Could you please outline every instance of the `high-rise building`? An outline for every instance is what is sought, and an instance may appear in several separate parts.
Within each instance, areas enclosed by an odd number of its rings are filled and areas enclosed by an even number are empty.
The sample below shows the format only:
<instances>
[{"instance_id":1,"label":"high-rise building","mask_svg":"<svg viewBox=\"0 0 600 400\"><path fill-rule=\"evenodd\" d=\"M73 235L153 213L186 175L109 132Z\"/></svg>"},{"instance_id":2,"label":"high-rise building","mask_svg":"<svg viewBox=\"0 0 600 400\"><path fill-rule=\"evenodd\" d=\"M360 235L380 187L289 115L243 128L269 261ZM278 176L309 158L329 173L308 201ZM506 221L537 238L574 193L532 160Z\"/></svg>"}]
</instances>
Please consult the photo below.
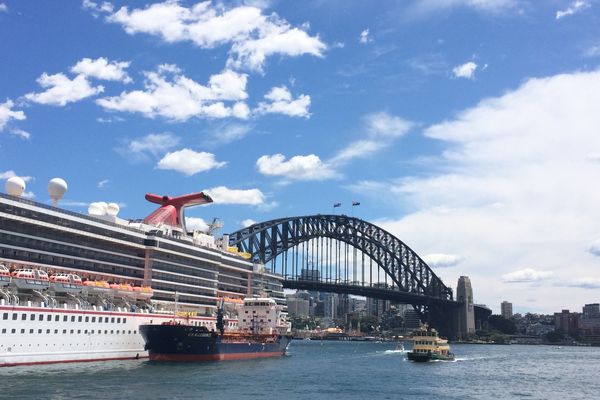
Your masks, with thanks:
<instances>
[{"instance_id":1,"label":"high-rise building","mask_svg":"<svg viewBox=\"0 0 600 400\"><path fill-rule=\"evenodd\" d=\"M503 301L501 304L501 313L502 317L506 319L510 319L513 315L513 310L512 303L511 303L507 301Z\"/></svg>"},{"instance_id":2,"label":"high-rise building","mask_svg":"<svg viewBox=\"0 0 600 400\"><path fill-rule=\"evenodd\" d=\"M413 306L405 309L403 313L404 325L404 329L409 332L419 329L421 325L421 321L418 313L414 310Z\"/></svg>"},{"instance_id":3,"label":"high-rise building","mask_svg":"<svg viewBox=\"0 0 600 400\"><path fill-rule=\"evenodd\" d=\"M562 312L554 314L555 324L555 329L561 331L566 334L575 334L578 328L579 317L579 313L572 313L568 310L562 310Z\"/></svg>"},{"instance_id":4,"label":"high-rise building","mask_svg":"<svg viewBox=\"0 0 600 400\"><path fill-rule=\"evenodd\" d=\"M299 292L294 294L290 294L286 296L287 302L287 308L289 316L304 317L308 317L310 314L310 300L305 298Z\"/></svg>"},{"instance_id":5,"label":"high-rise building","mask_svg":"<svg viewBox=\"0 0 600 400\"><path fill-rule=\"evenodd\" d=\"M457 301L462 303L458 312L458 337L465 339L467 336L475 333L475 322L473 300L473 293L471 283L469 277L465 276L461 276L458 281L457 292Z\"/></svg>"},{"instance_id":6,"label":"high-rise building","mask_svg":"<svg viewBox=\"0 0 600 400\"><path fill-rule=\"evenodd\" d=\"M600 304L598 303L595 303L591 304L586 304L583 308L583 318L585 319L600 318Z\"/></svg>"}]
</instances>

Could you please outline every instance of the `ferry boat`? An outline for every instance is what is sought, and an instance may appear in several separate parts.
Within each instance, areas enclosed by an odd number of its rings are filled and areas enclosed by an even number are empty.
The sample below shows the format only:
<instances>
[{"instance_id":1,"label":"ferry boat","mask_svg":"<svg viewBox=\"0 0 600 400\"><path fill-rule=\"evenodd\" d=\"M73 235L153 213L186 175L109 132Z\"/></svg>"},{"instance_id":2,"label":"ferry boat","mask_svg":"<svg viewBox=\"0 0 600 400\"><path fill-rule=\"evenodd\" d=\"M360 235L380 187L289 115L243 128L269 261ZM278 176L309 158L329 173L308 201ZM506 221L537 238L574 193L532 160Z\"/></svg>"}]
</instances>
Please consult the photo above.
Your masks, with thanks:
<instances>
[{"instance_id":1,"label":"ferry boat","mask_svg":"<svg viewBox=\"0 0 600 400\"><path fill-rule=\"evenodd\" d=\"M455 355L450 352L448 341L439 337L437 331L434 329L428 329L425 327L420 330L413 333L412 338L412 350L407 353L407 358L412 361L419 362L424 362L434 360L438 360L451 361L455 359Z\"/></svg>"},{"instance_id":2,"label":"ferry boat","mask_svg":"<svg viewBox=\"0 0 600 400\"><path fill-rule=\"evenodd\" d=\"M117 204L93 203L86 214L73 212L20 197L26 185L16 177L6 181L6 194L0 193L0 366L142 358L149 357L140 330L140 325L162 324L183 315L191 326L215 330L218 299L223 298L240 302L246 297L257 295L266 290L285 314L285 299L280 277L248 259L247 255L230 248L227 234L218 239L203 232L187 230L185 223L184 209L190 206L209 203L213 200L202 192L176 197L147 194L146 199L159 205L157 210L142 220L126 220L118 217L119 208ZM57 203L66 188L64 181L54 179L49 186L50 197ZM233 316L223 319L227 329L234 330L239 320Z\"/></svg>"},{"instance_id":3,"label":"ferry boat","mask_svg":"<svg viewBox=\"0 0 600 400\"><path fill-rule=\"evenodd\" d=\"M173 321L160 324L149 324L140 326L140 331L146 343L145 347L149 352L150 361L213 361L247 359L274 357L284 355L291 340L291 325L285 318L281 308L272 298L246 298L237 311L238 319L236 328L225 330L222 306L217 316L217 332L208 330L205 326L194 326L187 323Z\"/></svg>"}]
</instances>

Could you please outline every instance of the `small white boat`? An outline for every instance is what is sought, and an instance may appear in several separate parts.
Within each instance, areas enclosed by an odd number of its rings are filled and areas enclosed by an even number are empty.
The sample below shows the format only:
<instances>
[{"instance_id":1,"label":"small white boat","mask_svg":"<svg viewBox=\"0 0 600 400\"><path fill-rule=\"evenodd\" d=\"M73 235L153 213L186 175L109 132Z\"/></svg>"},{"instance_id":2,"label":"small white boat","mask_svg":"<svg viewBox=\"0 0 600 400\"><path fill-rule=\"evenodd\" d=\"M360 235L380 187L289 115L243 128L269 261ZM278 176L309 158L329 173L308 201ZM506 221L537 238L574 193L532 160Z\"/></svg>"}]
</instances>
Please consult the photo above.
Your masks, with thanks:
<instances>
[{"instance_id":1,"label":"small white boat","mask_svg":"<svg viewBox=\"0 0 600 400\"><path fill-rule=\"evenodd\" d=\"M79 293L82 291L83 285L81 278L77 274L61 273L57 273L50 276L50 287L57 293Z\"/></svg>"},{"instance_id":2,"label":"small white boat","mask_svg":"<svg viewBox=\"0 0 600 400\"><path fill-rule=\"evenodd\" d=\"M49 278L46 272L42 270L34 269L18 269L12 273L12 277L17 288L21 289L25 289L44 290L49 288Z\"/></svg>"},{"instance_id":3,"label":"small white boat","mask_svg":"<svg viewBox=\"0 0 600 400\"><path fill-rule=\"evenodd\" d=\"M0 264L0 286L6 286L10 284L11 280L10 271L4 264Z\"/></svg>"}]
</instances>

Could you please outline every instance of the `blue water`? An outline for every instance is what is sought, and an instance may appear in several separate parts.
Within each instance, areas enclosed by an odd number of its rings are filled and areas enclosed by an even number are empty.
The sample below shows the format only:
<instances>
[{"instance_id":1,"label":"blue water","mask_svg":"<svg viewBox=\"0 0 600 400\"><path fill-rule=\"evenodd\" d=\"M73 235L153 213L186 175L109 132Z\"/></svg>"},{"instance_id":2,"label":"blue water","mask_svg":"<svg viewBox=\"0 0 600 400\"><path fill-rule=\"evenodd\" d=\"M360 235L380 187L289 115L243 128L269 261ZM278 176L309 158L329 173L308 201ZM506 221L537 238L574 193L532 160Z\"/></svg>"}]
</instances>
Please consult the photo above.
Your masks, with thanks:
<instances>
[{"instance_id":1,"label":"blue water","mask_svg":"<svg viewBox=\"0 0 600 400\"><path fill-rule=\"evenodd\" d=\"M453 345L452 349L458 356L454 362L413 363L406 360L403 352L394 351L394 343L377 343L293 341L286 357L269 359L185 364L157 364L146 361L127 361L7 368L0 369L0 399L208 399L212 400L267 399L485 399L600 399L600 348L536 346Z\"/></svg>"}]
</instances>

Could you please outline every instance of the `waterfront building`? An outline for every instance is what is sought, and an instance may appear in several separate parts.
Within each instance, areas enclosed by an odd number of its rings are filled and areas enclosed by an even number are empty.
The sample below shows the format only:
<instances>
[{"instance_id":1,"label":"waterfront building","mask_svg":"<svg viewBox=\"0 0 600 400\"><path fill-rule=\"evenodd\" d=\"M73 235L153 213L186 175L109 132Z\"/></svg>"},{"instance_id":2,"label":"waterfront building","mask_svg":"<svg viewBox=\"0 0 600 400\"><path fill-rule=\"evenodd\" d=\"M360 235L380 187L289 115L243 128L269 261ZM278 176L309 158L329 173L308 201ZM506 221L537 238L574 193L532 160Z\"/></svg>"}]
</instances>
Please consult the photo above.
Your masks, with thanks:
<instances>
[{"instance_id":1,"label":"waterfront building","mask_svg":"<svg viewBox=\"0 0 600 400\"><path fill-rule=\"evenodd\" d=\"M563 310L559 313L554 313L554 319L555 329L567 334L571 335L575 334L578 328L579 317L579 313L572 313L568 310Z\"/></svg>"},{"instance_id":2,"label":"waterfront building","mask_svg":"<svg viewBox=\"0 0 600 400\"><path fill-rule=\"evenodd\" d=\"M503 301L501 304L501 313L502 317L506 319L510 319L513 315L513 308L512 303L511 303L507 301Z\"/></svg>"},{"instance_id":3,"label":"waterfront building","mask_svg":"<svg viewBox=\"0 0 600 400\"><path fill-rule=\"evenodd\" d=\"M292 316L305 318L310 316L310 298L306 298L308 294L307 292L297 292L299 293L289 294L286 296L287 302L288 315Z\"/></svg>"},{"instance_id":4,"label":"waterfront building","mask_svg":"<svg viewBox=\"0 0 600 400\"><path fill-rule=\"evenodd\" d=\"M592 304L586 304L583 308L583 312L578 322L578 328L582 341L594 345L600 345L600 304L596 303Z\"/></svg>"},{"instance_id":5,"label":"waterfront building","mask_svg":"<svg viewBox=\"0 0 600 400\"><path fill-rule=\"evenodd\" d=\"M462 303L458 311L458 337L464 339L468 336L475 333L475 319L473 301L473 295L472 286L469 277L465 276L461 276L458 281L457 290L457 300Z\"/></svg>"}]
</instances>

